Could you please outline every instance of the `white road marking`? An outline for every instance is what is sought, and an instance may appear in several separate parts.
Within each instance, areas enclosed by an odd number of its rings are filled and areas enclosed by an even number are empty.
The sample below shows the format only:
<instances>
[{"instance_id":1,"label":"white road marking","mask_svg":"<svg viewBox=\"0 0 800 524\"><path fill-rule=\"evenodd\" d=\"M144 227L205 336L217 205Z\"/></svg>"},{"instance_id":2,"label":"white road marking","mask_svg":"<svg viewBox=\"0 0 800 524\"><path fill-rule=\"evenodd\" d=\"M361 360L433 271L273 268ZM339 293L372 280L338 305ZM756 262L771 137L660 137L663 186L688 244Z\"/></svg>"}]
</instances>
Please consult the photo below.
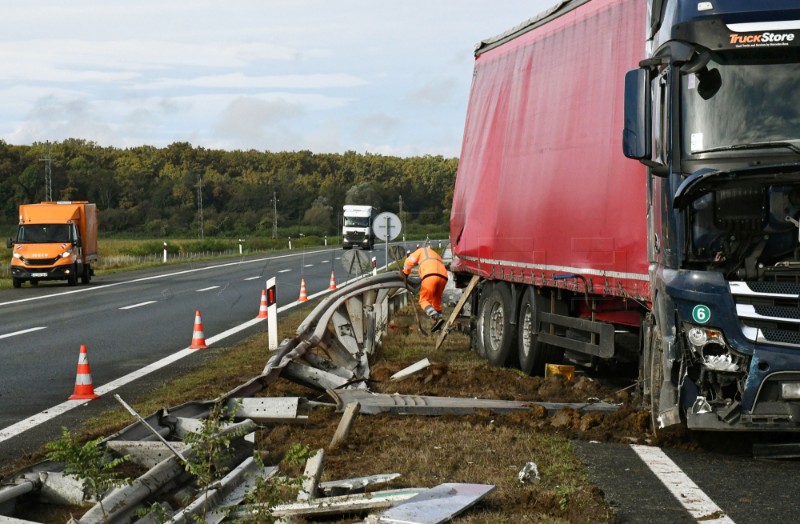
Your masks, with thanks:
<instances>
[{"instance_id":1,"label":"white road marking","mask_svg":"<svg viewBox=\"0 0 800 524\"><path fill-rule=\"evenodd\" d=\"M286 269L282 270L279 270L278 273L284 273L292 271L291 269Z\"/></svg>"},{"instance_id":2,"label":"white road marking","mask_svg":"<svg viewBox=\"0 0 800 524\"><path fill-rule=\"evenodd\" d=\"M254 277L249 277L244 279L244 281L250 281L262 278L261 276L256 276Z\"/></svg>"},{"instance_id":3,"label":"white road marking","mask_svg":"<svg viewBox=\"0 0 800 524\"><path fill-rule=\"evenodd\" d=\"M212 286L196 290L198 292L203 292L212 290L220 288L219 284L214 286Z\"/></svg>"},{"instance_id":4,"label":"white road marking","mask_svg":"<svg viewBox=\"0 0 800 524\"><path fill-rule=\"evenodd\" d=\"M46 327L34 327L36 328L32 328L19 331L2 335L0 335L0 339L9 338L15 336L22 335L27 333L34 332L40 330L46 329Z\"/></svg>"},{"instance_id":5,"label":"white road marking","mask_svg":"<svg viewBox=\"0 0 800 524\"><path fill-rule=\"evenodd\" d=\"M315 265L313 264L308 264L303 267L312 267Z\"/></svg>"},{"instance_id":6,"label":"white road marking","mask_svg":"<svg viewBox=\"0 0 800 524\"><path fill-rule=\"evenodd\" d=\"M118 308L121 310L127 310L136 308L144 306L158 302L156 301L147 301L140 303L136 304L122 307Z\"/></svg>"},{"instance_id":7,"label":"white road marking","mask_svg":"<svg viewBox=\"0 0 800 524\"><path fill-rule=\"evenodd\" d=\"M660 448L648 446L632 445L631 447L657 477L683 506L695 519L704 523L725 524L733 524L734 521L730 518L680 469Z\"/></svg>"},{"instance_id":8,"label":"white road marking","mask_svg":"<svg viewBox=\"0 0 800 524\"><path fill-rule=\"evenodd\" d=\"M329 260L322 260L321 263L325 263L329 262Z\"/></svg>"}]
</instances>

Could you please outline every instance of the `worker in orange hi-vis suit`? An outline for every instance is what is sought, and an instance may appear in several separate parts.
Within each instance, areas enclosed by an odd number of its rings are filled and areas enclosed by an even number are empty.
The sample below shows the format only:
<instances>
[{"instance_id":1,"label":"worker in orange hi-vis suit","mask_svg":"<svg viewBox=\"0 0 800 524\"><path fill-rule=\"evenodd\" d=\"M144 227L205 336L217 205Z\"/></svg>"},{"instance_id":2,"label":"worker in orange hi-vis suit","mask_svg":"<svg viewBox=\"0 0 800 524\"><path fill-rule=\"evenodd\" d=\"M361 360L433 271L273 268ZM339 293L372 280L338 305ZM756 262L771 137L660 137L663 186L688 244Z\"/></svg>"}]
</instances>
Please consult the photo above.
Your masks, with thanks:
<instances>
[{"instance_id":1,"label":"worker in orange hi-vis suit","mask_svg":"<svg viewBox=\"0 0 800 524\"><path fill-rule=\"evenodd\" d=\"M425 246L419 248L407 256L402 273L404 277L408 276L415 265L419 266L418 272L421 280L419 296L419 304L428 317L432 319L433 324L432 331L439 331L445 322L442 316L442 297L448 278L448 273L440 255L430 247Z\"/></svg>"}]
</instances>

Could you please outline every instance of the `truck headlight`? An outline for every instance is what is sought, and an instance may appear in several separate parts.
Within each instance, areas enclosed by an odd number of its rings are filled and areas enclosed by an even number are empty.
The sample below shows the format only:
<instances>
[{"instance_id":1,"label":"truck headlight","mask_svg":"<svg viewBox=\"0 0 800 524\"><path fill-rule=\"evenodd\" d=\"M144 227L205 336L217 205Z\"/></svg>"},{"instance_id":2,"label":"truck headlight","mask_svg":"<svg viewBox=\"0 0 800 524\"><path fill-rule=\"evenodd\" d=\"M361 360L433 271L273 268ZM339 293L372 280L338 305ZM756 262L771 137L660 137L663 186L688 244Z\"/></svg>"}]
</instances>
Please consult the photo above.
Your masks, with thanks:
<instances>
[{"instance_id":1,"label":"truck headlight","mask_svg":"<svg viewBox=\"0 0 800 524\"><path fill-rule=\"evenodd\" d=\"M22 255L19 253L15 253L17 252L13 253L13 257L21 260L22 259Z\"/></svg>"},{"instance_id":2,"label":"truck headlight","mask_svg":"<svg viewBox=\"0 0 800 524\"><path fill-rule=\"evenodd\" d=\"M62 253L61 253L60 257L65 258L69 257L72 253L72 249L70 249Z\"/></svg>"},{"instance_id":3,"label":"truck headlight","mask_svg":"<svg viewBox=\"0 0 800 524\"><path fill-rule=\"evenodd\" d=\"M702 350L702 348L710 344L725 346L725 341L721 331L709 328L690 325L685 326L688 341L693 348L697 350Z\"/></svg>"}]
</instances>

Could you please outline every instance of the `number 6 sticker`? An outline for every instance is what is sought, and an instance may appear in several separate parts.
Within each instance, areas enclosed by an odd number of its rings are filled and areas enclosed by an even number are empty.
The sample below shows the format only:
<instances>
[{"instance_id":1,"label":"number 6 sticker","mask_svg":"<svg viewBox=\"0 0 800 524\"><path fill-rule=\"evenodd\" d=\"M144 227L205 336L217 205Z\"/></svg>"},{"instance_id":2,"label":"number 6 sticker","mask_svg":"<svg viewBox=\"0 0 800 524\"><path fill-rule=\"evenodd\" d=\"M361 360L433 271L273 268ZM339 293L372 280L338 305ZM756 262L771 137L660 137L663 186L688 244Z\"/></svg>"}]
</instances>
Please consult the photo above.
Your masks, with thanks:
<instances>
[{"instance_id":1,"label":"number 6 sticker","mask_svg":"<svg viewBox=\"0 0 800 524\"><path fill-rule=\"evenodd\" d=\"M710 310L707 306L703 305L698 305L693 308L692 313L692 317L694 321L701 324L705 324L709 321L711 314Z\"/></svg>"}]
</instances>

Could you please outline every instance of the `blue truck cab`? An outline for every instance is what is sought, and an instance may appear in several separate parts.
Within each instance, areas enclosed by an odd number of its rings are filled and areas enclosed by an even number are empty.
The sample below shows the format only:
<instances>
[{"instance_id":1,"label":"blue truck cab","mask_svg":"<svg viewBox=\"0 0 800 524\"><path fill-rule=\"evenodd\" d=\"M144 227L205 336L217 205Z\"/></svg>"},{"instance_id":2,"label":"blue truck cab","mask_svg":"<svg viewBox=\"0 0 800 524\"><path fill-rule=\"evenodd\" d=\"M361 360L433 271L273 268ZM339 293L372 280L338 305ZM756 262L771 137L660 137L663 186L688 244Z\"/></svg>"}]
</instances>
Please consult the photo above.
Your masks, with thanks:
<instances>
[{"instance_id":1,"label":"blue truck cab","mask_svg":"<svg viewBox=\"0 0 800 524\"><path fill-rule=\"evenodd\" d=\"M642 360L644 391L658 429L684 423L691 429L709 430L800 431L800 2L785 0L755 2L748 0L650 0L646 57L626 78L623 147L625 155L648 166L648 253L652 308L646 323Z\"/></svg>"}]
</instances>

